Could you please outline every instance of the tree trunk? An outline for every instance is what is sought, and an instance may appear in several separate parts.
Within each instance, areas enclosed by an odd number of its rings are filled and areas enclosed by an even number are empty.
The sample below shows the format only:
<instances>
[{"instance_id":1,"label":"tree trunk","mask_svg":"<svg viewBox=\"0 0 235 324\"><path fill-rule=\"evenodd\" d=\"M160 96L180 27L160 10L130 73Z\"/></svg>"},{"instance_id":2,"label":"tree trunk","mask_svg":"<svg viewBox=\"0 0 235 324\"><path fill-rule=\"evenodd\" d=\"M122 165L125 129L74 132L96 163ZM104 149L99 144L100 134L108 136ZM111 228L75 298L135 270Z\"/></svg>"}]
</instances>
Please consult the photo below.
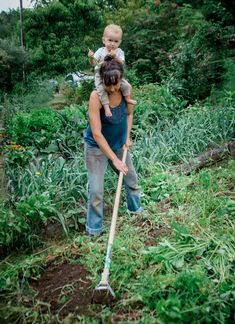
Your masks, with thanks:
<instances>
[{"instance_id":1,"label":"tree trunk","mask_svg":"<svg viewBox=\"0 0 235 324\"><path fill-rule=\"evenodd\" d=\"M196 171L201 169L206 166L211 165L228 157L229 156L235 157L235 141L231 141L218 148L210 150L192 159L187 163L182 164L180 168L181 168L181 171L187 175L191 174L193 172L191 171Z\"/></svg>"}]
</instances>

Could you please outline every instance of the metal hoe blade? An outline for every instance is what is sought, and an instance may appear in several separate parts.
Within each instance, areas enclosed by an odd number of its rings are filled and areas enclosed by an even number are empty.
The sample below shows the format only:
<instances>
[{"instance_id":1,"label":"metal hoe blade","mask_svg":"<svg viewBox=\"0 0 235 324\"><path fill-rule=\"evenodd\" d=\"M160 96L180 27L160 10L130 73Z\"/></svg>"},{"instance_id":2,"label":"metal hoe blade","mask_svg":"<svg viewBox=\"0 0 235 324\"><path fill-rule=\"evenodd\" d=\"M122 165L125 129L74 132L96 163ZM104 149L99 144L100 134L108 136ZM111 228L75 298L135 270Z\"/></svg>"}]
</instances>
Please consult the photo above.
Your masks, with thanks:
<instances>
[{"instance_id":1,"label":"metal hoe blade","mask_svg":"<svg viewBox=\"0 0 235 324\"><path fill-rule=\"evenodd\" d=\"M113 298L116 298L115 295L114 291L112 289L108 283L107 284L103 284L100 282L95 289L95 291L100 291L102 293L111 294Z\"/></svg>"}]
</instances>

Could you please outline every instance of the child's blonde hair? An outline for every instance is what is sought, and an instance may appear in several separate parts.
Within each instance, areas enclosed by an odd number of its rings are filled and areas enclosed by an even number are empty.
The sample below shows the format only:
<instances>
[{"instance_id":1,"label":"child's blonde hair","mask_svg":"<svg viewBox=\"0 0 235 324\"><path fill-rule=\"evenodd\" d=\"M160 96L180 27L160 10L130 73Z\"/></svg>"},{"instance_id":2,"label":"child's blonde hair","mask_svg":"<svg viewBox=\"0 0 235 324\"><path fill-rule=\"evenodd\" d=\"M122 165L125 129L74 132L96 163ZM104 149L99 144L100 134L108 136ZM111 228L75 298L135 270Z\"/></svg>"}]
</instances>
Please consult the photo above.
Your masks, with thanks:
<instances>
[{"instance_id":1,"label":"child's blonde hair","mask_svg":"<svg viewBox=\"0 0 235 324\"><path fill-rule=\"evenodd\" d=\"M116 33L120 34L121 39L122 37L123 32L120 26L119 25L111 24L110 24L106 26L103 33L103 37L105 37L107 33L107 32L112 31Z\"/></svg>"}]
</instances>

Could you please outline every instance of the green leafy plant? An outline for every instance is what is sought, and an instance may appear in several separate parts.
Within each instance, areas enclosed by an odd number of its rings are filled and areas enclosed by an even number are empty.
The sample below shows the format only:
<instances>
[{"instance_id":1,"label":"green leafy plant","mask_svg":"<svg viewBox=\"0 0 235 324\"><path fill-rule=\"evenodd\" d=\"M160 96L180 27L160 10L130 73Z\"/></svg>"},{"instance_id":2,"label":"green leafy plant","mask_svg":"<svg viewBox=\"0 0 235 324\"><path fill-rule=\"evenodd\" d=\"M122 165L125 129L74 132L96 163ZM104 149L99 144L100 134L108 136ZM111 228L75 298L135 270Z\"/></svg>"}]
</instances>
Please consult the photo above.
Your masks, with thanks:
<instances>
[{"instance_id":1,"label":"green leafy plant","mask_svg":"<svg viewBox=\"0 0 235 324\"><path fill-rule=\"evenodd\" d=\"M32 150L29 149L31 148L26 148L20 145L12 144L4 147L5 159L4 158L7 168L13 168L19 166L24 167L29 163L33 156L33 154Z\"/></svg>"},{"instance_id":2,"label":"green leafy plant","mask_svg":"<svg viewBox=\"0 0 235 324\"><path fill-rule=\"evenodd\" d=\"M134 143L138 153L134 153L137 169L143 172L143 165L139 161L137 154L144 157L148 156L148 166L158 162L159 163L175 163L181 161L186 161L191 158L209 148L219 145L219 143L223 143L234 136L234 109L232 109L201 107L194 106L180 113L175 120L162 121L158 120L154 128L150 126L144 133L142 129L137 128L133 130L138 137ZM145 137L148 131L149 137Z\"/></svg>"},{"instance_id":3,"label":"green leafy plant","mask_svg":"<svg viewBox=\"0 0 235 324\"><path fill-rule=\"evenodd\" d=\"M181 96L191 102L204 99L208 97L214 84L221 85L224 71L222 51L223 45L223 40L221 27L222 26L206 22L198 28L198 29L193 38L187 41L182 40L182 43L178 43L173 51L172 66L168 69L172 69L172 73L168 73L168 85L172 93L177 96ZM216 51L214 47L216 45L221 49Z\"/></svg>"},{"instance_id":4,"label":"green leafy plant","mask_svg":"<svg viewBox=\"0 0 235 324\"><path fill-rule=\"evenodd\" d=\"M149 84L139 88L138 90L134 92L134 95L137 100L138 104L134 108L134 116L135 120L134 127L134 134L135 132L135 124L139 131L147 132L152 130L152 127L156 127L159 120L173 119L176 115L186 107L187 102L178 98L171 94L171 93L167 87L163 85L153 84Z\"/></svg>"},{"instance_id":5,"label":"green leafy plant","mask_svg":"<svg viewBox=\"0 0 235 324\"><path fill-rule=\"evenodd\" d=\"M1 205L0 208L0 249L3 249L3 251L13 249L17 246L18 247L24 243L30 242L30 238L31 228L24 214L19 214L8 209Z\"/></svg>"},{"instance_id":6,"label":"green leafy plant","mask_svg":"<svg viewBox=\"0 0 235 324\"><path fill-rule=\"evenodd\" d=\"M32 111L32 113L20 113L15 116L9 125L8 130L9 134L13 140L22 145L33 145L39 149L45 148L50 142L55 134L61 126L61 122L56 112L49 108L43 108Z\"/></svg>"}]
</instances>

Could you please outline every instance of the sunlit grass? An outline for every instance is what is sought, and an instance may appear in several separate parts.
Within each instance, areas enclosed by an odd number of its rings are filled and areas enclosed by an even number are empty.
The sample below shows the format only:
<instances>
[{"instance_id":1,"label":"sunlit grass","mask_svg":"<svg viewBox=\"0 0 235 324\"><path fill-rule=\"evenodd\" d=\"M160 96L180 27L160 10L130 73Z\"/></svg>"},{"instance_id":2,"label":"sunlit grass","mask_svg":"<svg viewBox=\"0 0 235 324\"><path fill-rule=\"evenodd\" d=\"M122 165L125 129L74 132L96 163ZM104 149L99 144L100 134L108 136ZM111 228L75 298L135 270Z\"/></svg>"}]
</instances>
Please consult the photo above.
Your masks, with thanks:
<instances>
[{"instance_id":1,"label":"sunlit grass","mask_svg":"<svg viewBox=\"0 0 235 324\"><path fill-rule=\"evenodd\" d=\"M177 176L166 170L162 173L161 169L155 169L156 174L153 183L148 182L148 195L158 193L160 201L164 197L169 197L170 201L166 208L158 209L158 198L155 203L151 198L145 206L144 216L128 215L123 205L120 209L113 251L110 275L110 283L116 294L120 298L112 312L106 307L102 309L102 316L108 320L117 311L124 308L138 313L139 323L156 318L164 322L180 322L184 321L194 323L204 320L222 323L228 321L231 315L234 272L234 218L232 209L226 208L231 197L217 195L217 193L228 192L232 182L232 171L235 163L231 161L226 165L202 171L189 177L183 175ZM19 306L16 310L12 293L12 287L21 293L27 294L17 283L17 277L19 269L24 269L24 277L27 283L28 275L38 276L43 270L43 266L48 258L58 257L72 263L83 263L91 274L91 278L95 288L99 281L103 267L111 215L106 214L105 223L105 233L96 239L92 239L84 233L77 233L69 241L45 247L42 253L22 256L17 262L12 258L2 264L1 285L5 295L12 300L12 307L8 305L8 312L23 313L28 312L38 320L44 316L35 310L41 307L31 308L23 307L23 300L18 300ZM166 222L171 228L171 234L157 238L156 243L151 246L145 246L147 228L154 230ZM158 191L150 191L151 187L155 187Z\"/></svg>"},{"instance_id":2,"label":"sunlit grass","mask_svg":"<svg viewBox=\"0 0 235 324\"><path fill-rule=\"evenodd\" d=\"M120 205L110 272L110 283L119 299L112 309L104 306L98 315L103 321L112 322L113 314L117 314L122 310L134 314L137 323L230 323L233 315L235 243L234 237L235 223L234 189L235 165L233 160L225 161L219 166L204 169L187 176L179 172L178 165L208 149L216 147L231 139L234 133L234 109L214 108L195 106L181 112L172 120L159 121L154 125L150 123L143 129L134 129L133 144L131 151L138 175L141 188L141 197L144 210L141 215L128 214L123 199ZM106 205L103 236L92 238L87 235L84 228L87 194L87 173L85 168L81 138L77 137L84 125L85 105L80 112L76 107L66 108L64 120L69 121L64 131L57 134L61 144L61 150L53 154L42 152L35 154L27 165L7 169L8 187L11 193L11 204L13 212L10 223L6 221L7 210L4 206L4 222L2 230L12 228L30 239L38 227L50 221L59 221L64 231L68 236L58 241L57 237L44 241L37 251L30 249L23 253L16 236L9 240L9 246L19 249L11 254L5 254L5 258L0 261L0 310L9 322L16 320L35 323L46 323L59 320L50 314L43 314L42 309L49 306L36 299L28 287L29 278L34 277L38 278L49 262L82 263L89 272L94 287L98 284L103 269L113 204L117 183L117 176L109 169L105 182L105 201ZM18 227L18 220L27 219L27 231ZM68 323L76 320L76 315L72 314L68 316ZM81 316L80 322L89 323L90 319ZM173 105L174 98L168 98ZM76 226L71 226L71 219Z\"/></svg>"}]
</instances>

